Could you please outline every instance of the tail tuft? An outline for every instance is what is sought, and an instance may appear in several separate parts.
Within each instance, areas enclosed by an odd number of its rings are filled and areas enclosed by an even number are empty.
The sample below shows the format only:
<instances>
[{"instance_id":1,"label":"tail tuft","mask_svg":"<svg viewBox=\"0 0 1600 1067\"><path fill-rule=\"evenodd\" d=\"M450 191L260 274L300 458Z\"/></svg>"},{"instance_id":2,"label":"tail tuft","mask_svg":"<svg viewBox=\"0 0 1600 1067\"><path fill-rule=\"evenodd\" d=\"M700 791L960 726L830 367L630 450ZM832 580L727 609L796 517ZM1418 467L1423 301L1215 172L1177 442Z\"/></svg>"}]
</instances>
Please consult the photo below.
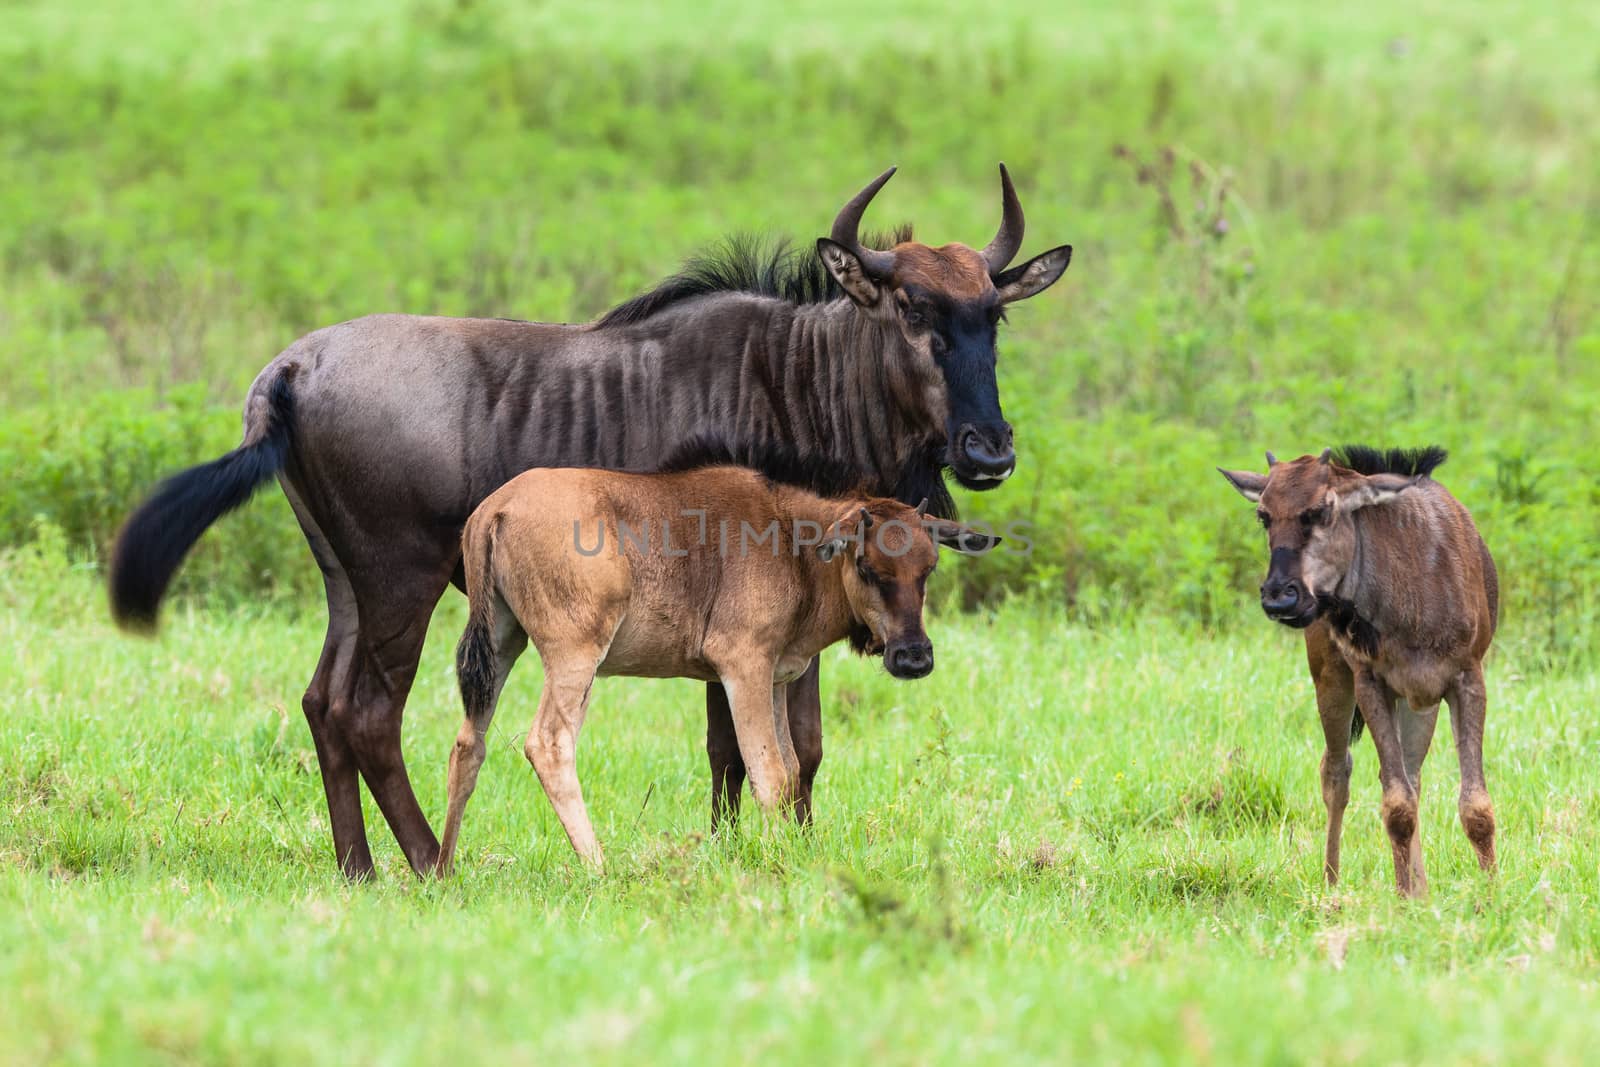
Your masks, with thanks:
<instances>
[{"instance_id":1,"label":"tail tuft","mask_svg":"<svg viewBox=\"0 0 1600 1067\"><path fill-rule=\"evenodd\" d=\"M469 606L468 623L457 646L456 657L457 680L467 718L480 725L491 712L496 697L497 655L494 642L495 592L493 576L493 550L500 519L498 515L493 517L483 539L481 559L467 569ZM468 541L470 546L473 527L469 524Z\"/></svg>"},{"instance_id":2,"label":"tail tuft","mask_svg":"<svg viewBox=\"0 0 1600 1067\"><path fill-rule=\"evenodd\" d=\"M1365 720L1358 705L1354 710L1351 728L1350 741L1353 744L1359 740L1365 728Z\"/></svg>"},{"instance_id":3,"label":"tail tuft","mask_svg":"<svg viewBox=\"0 0 1600 1067\"><path fill-rule=\"evenodd\" d=\"M475 613L462 636L456 651L456 673L466 715L476 723L494 702L495 654L492 631L486 620L479 619Z\"/></svg>"},{"instance_id":4,"label":"tail tuft","mask_svg":"<svg viewBox=\"0 0 1600 1067\"><path fill-rule=\"evenodd\" d=\"M112 550L109 579L111 608L115 621L125 629L148 632L155 629L161 599L186 555L205 530L224 515L245 503L256 490L285 466L291 445L293 405L287 377L279 376L270 387L265 428L255 438L218 459L181 472L165 480L125 523Z\"/></svg>"}]
</instances>

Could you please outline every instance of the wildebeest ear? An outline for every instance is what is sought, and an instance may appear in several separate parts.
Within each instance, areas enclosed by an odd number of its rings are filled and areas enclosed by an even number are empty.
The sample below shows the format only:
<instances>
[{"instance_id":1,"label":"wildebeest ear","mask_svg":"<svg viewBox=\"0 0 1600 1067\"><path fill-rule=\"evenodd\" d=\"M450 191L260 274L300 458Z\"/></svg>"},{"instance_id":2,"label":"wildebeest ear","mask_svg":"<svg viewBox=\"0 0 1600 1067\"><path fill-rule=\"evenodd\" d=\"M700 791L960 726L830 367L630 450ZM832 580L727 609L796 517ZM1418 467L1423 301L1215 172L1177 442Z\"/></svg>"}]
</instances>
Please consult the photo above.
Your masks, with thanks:
<instances>
[{"instance_id":1,"label":"wildebeest ear","mask_svg":"<svg viewBox=\"0 0 1600 1067\"><path fill-rule=\"evenodd\" d=\"M931 535L939 545L953 549L963 554L980 555L992 550L1002 539L996 535L979 531L956 522L941 519L932 521L926 521L925 525Z\"/></svg>"},{"instance_id":2,"label":"wildebeest ear","mask_svg":"<svg viewBox=\"0 0 1600 1067\"><path fill-rule=\"evenodd\" d=\"M1252 502L1259 502L1268 479L1268 475L1245 471L1228 470L1219 467L1218 470L1244 498Z\"/></svg>"},{"instance_id":3,"label":"wildebeest ear","mask_svg":"<svg viewBox=\"0 0 1600 1067\"><path fill-rule=\"evenodd\" d=\"M817 556L824 563L830 562L846 547L846 538L838 537L824 542L817 547Z\"/></svg>"},{"instance_id":4,"label":"wildebeest ear","mask_svg":"<svg viewBox=\"0 0 1600 1067\"><path fill-rule=\"evenodd\" d=\"M1022 265L1005 270L992 278L1001 304L1007 304L1034 296L1056 282L1065 271L1070 263L1072 252L1071 245L1063 245L1034 257Z\"/></svg>"},{"instance_id":5,"label":"wildebeest ear","mask_svg":"<svg viewBox=\"0 0 1600 1067\"><path fill-rule=\"evenodd\" d=\"M876 306L881 296L881 287L868 274L860 259L848 249L829 238L824 237L817 240L817 252L825 267L853 302L860 306L868 308Z\"/></svg>"},{"instance_id":6,"label":"wildebeest ear","mask_svg":"<svg viewBox=\"0 0 1600 1067\"><path fill-rule=\"evenodd\" d=\"M1367 507L1385 503L1420 482L1421 478L1390 473L1382 473L1358 478L1353 487L1343 487L1337 491L1338 509L1344 512L1351 512Z\"/></svg>"}]
</instances>

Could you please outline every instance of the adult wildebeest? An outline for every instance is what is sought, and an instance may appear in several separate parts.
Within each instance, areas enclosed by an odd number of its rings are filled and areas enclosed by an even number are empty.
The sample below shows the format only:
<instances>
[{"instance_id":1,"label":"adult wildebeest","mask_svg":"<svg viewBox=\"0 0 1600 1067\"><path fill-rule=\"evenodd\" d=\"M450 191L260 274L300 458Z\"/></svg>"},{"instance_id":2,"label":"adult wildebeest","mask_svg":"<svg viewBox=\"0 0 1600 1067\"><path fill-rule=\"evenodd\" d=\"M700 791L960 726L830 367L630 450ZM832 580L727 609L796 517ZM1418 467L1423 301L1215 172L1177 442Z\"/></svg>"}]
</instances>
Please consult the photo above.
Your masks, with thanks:
<instances>
[{"instance_id":1,"label":"adult wildebeest","mask_svg":"<svg viewBox=\"0 0 1600 1067\"><path fill-rule=\"evenodd\" d=\"M798 799L800 768L788 725L785 686L800 676L821 650L847 637L858 652L883 654L888 672L902 678L921 678L933 670L933 650L921 624L925 582L937 563L937 542L965 551L987 551L997 540L896 501L855 494L824 496L776 479L786 472L812 485L810 466L772 452L752 457L756 469L719 464L719 448L675 457L665 473L642 474L586 469L536 469L523 473L490 495L469 518L462 538L470 618L457 650L457 673L466 714L449 759L448 808L439 861L441 874L451 863L464 811L486 753L485 737L506 677L530 639L544 664L544 688L523 748L579 856L598 867L602 858L576 775L575 750L595 676L689 677L721 684L729 699L736 737L756 800L768 812Z\"/></svg>"},{"instance_id":2,"label":"adult wildebeest","mask_svg":"<svg viewBox=\"0 0 1600 1067\"><path fill-rule=\"evenodd\" d=\"M1420 772L1432 739L1440 700L1448 701L1461 772L1458 816L1484 870L1495 867L1495 820L1481 765L1486 702L1482 662L1497 626L1498 583L1495 565L1468 512L1431 474L1447 457L1442 448L1380 451L1358 445L1281 464L1268 452L1268 472L1220 471L1246 499L1258 504L1257 515L1269 534L1270 562L1260 605L1271 619L1306 631L1306 647L1326 743L1320 777L1329 819L1324 868L1329 885L1338 881L1341 830L1352 766L1349 748L1366 720L1379 756L1383 821L1391 841L1397 888L1405 896L1427 890L1418 818Z\"/></svg>"},{"instance_id":3,"label":"adult wildebeest","mask_svg":"<svg viewBox=\"0 0 1600 1067\"><path fill-rule=\"evenodd\" d=\"M1059 278L1071 259L1066 245L1008 269L1023 240L1023 212L1002 166L1003 219L994 239L981 251L958 244L931 247L903 237L888 251L865 247L857 238L861 214L893 170L877 178L843 207L813 258L778 252L766 257L737 244L584 326L382 315L321 329L295 342L262 371L246 396L243 443L227 456L174 476L128 519L112 554L110 581L113 613L124 625L153 626L160 598L185 553L206 528L275 474L324 574L330 622L321 657L303 700L323 778L337 858L353 878L372 870L356 783L364 778L412 867L421 874L436 865L438 844L412 793L401 752L401 714L434 605L460 569L460 528L478 503L517 473L539 465L648 469L685 436L707 431L745 443L775 442L850 465L869 491L904 500L933 497L936 513L949 514L944 469L969 488L994 488L1013 470L1012 432L1002 415L995 378L996 328L1007 304L1037 294ZM716 686L707 691L714 810L737 801L744 775L725 698ZM819 695L814 670L790 690L791 723L802 769L798 813L804 819L821 750Z\"/></svg>"}]
</instances>

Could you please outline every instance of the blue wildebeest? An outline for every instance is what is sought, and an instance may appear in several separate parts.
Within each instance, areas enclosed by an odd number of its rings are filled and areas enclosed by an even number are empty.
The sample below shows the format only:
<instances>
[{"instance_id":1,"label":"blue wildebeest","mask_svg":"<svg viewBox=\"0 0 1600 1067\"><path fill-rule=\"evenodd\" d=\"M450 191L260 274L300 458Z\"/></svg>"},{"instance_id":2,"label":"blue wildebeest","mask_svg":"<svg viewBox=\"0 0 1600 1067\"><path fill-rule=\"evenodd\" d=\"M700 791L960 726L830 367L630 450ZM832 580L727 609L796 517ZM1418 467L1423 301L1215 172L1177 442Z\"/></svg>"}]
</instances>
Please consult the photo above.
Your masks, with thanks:
<instances>
[{"instance_id":1,"label":"blue wildebeest","mask_svg":"<svg viewBox=\"0 0 1600 1067\"><path fill-rule=\"evenodd\" d=\"M1330 886L1338 880L1341 832L1352 766L1349 749L1366 722L1377 750L1383 794L1382 816L1392 847L1397 889L1408 897L1427 890L1418 818L1421 768L1430 746L1441 700L1448 702L1460 766L1459 818L1484 871L1495 868L1495 819L1482 768L1486 694L1482 664L1498 623L1498 579L1493 561L1467 510L1430 475L1447 457L1440 448L1380 451L1356 445L1280 463L1268 452L1268 472L1220 471L1252 503L1268 535L1270 562L1260 602L1269 619L1303 630L1327 747L1321 763L1322 792L1329 816L1324 870Z\"/></svg>"},{"instance_id":2,"label":"blue wildebeest","mask_svg":"<svg viewBox=\"0 0 1600 1067\"><path fill-rule=\"evenodd\" d=\"M858 239L860 216L893 170L877 178L844 206L813 257L734 244L584 326L380 314L319 330L296 341L260 373L245 399L243 442L235 451L170 478L128 519L113 551L110 580L113 614L124 625L149 628L180 560L206 528L275 475L294 511L325 579L329 623L322 654L303 700L323 779L337 859L352 878L373 868L357 793L364 779L414 870L433 869L439 846L411 791L401 749L401 715L433 608L451 580L460 586L460 533L468 515L486 496L519 472L540 465L647 470L685 436L708 432L752 446L771 441L851 466L869 491L909 502L932 496L935 514L950 514L944 471L972 489L995 488L1014 470L1012 432L1002 415L995 374L997 328L1006 306L1054 284L1071 261L1067 245L1010 268L1023 239L1023 214L1002 166L1002 222L985 248L916 244L907 231L886 251ZM714 818L736 805L745 775L724 692L713 684L707 698ZM820 700L814 667L790 691L791 728L800 763L799 817L809 816L811 785L821 758Z\"/></svg>"},{"instance_id":3,"label":"blue wildebeest","mask_svg":"<svg viewBox=\"0 0 1600 1067\"><path fill-rule=\"evenodd\" d=\"M801 773L788 722L786 686L805 671L822 649L847 638L858 653L880 654L895 677L921 678L933 670L933 648L921 624L925 584L937 562L939 543L964 552L985 552L998 540L890 499L845 492L820 495L803 487L814 483L811 466L773 449L747 455L752 467L724 465L722 448L697 449L693 441L659 473L644 474L588 469L536 469L525 472L491 494L470 517L462 537L470 618L457 651L457 673L466 714L449 759L448 806L439 865L442 874L451 864L464 812L486 754L485 736L507 675L531 640L544 666L543 692L523 749L579 856L598 867L602 857L575 772L577 744L596 676L685 677L720 683L729 698L736 737L756 801L769 812L797 801ZM701 536L684 517L688 510L701 516Z\"/></svg>"}]
</instances>

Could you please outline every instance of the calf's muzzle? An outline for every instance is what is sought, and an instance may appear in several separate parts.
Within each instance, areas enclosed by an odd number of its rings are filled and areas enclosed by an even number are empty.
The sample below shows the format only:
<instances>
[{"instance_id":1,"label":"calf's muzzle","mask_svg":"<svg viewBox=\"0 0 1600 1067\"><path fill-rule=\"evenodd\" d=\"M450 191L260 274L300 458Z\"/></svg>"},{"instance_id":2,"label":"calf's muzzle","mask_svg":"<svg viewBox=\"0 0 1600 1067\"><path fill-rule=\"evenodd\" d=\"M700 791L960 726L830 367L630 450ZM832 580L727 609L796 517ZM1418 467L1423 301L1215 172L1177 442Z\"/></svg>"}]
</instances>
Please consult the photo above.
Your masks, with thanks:
<instances>
[{"instance_id":1,"label":"calf's muzzle","mask_svg":"<svg viewBox=\"0 0 1600 1067\"><path fill-rule=\"evenodd\" d=\"M932 643L925 637L890 642L885 652L885 667L892 676L903 679L915 679L924 677L932 672L934 664Z\"/></svg>"},{"instance_id":2,"label":"calf's muzzle","mask_svg":"<svg viewBox=\"0 0 1600 1067\"><path fill-rule=\"evenodd\" d=\"M1318 612L1317 597L1307 589L1298 578L1299 562L1298 554L1280 548L1272 551L1268 574L1260 589L1261 606L1265 614L1273 620L1295 628L1306 628L1316 619Z\"/></svg>"}]
</instances>

